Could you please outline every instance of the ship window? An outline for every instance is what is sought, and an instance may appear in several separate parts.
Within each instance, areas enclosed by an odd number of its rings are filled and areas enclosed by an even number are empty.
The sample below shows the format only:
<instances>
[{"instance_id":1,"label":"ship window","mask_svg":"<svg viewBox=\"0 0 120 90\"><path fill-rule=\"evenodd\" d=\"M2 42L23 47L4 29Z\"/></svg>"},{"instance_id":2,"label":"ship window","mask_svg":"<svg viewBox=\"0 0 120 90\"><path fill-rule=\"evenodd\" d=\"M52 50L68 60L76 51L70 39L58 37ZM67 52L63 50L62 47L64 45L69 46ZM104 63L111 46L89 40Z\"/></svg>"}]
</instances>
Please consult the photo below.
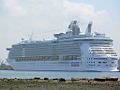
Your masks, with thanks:
<instances>
[{"instance_id":1,"label":"ship window","mask_svg":"<svg viewBox=\"0 0 120 90\"><path fill-rule=\"evenodd\" d=\"M107 61L107 58L95 58L93 59L98 59L105 60L106 59Z\"/></svg>"},{"instance_id":2,"label":"ship window","mask_svg":"<svg viewBox=\"0 0 120 90\"><path fill-rule=\"evenodd\" d=\"M110 58L113 60L117 60L117 58Z\"/></svg>"}]
</instances>

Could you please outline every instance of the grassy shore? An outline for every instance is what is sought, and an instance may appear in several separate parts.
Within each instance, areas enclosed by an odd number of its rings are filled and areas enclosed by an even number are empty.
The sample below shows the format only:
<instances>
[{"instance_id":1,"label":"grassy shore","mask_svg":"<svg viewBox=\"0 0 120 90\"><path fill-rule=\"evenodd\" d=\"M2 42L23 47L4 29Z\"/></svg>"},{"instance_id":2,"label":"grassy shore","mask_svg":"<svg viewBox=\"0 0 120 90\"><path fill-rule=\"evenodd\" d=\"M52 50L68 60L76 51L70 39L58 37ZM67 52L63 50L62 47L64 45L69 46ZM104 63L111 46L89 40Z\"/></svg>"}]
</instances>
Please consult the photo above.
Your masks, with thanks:
<instances>
[{"instance_id":1,"label":"grassy shore","mask_svg":"<svg viewBox=\"0 0 120 90\"><path fill-rule=\"evenodd\" d=\"M120 90L120 81L101 81L103 82L99 81L91 80L87 79L75 80L71 81L73 80L63 80L53 79L55 80L51 79L50 80L48 79L44 79L46 80L37 78L35 79L0 79L0 90Z\"/></svg>"}]
</instances>

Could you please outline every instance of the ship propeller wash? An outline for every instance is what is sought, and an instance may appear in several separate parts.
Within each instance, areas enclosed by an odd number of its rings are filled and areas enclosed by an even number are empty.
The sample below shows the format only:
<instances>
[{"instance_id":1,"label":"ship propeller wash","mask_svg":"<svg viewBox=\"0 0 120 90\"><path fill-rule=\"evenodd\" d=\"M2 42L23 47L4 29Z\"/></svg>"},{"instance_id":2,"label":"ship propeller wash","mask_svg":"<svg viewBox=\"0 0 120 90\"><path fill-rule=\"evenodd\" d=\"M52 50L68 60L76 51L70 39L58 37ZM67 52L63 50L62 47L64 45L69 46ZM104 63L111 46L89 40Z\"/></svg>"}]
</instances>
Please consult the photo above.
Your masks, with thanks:
<instances>
[{"instance_id":1,"label":"ship propeller wash","mask_svg":"<svg viewBox=\"0 0 120 90\"><path fill-rule=\"evenodd\" d=\"M31 40L25 41L23 40L22 42L12 45L12 47L6 49L10 52L9 53L7 60L10 65L15 69L13 70L30 70L57 71L118 71L117 66L118 68L118 57L113 48L113 40L110 38L105 36L105 34L95 33L91 33L92 22L89 23L86 30L85 34L80 33L80 28L77 21L75 20L73 21L72 21L68 27L69 30L68 31L64 33L54 34L54 35L56 39L52 40L44 41L35 41Z\"/></svg>"}]
</instances>

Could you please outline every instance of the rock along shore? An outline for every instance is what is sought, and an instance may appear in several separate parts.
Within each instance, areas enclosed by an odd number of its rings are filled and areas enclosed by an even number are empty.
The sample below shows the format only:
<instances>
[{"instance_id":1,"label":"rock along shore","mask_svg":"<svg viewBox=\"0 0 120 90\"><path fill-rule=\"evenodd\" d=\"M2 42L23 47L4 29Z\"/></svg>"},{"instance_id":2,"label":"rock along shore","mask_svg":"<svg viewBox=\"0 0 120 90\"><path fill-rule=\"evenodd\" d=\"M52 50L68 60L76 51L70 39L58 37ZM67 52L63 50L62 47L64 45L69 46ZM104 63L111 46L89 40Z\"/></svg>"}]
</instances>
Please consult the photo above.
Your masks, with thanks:
<instances>
[{"instance_id":1,"label":"rock along shore","mask_svg":"<svg viewBox=\"0 0 120 90\"><path fill-rule=\"evenodd\" d=\"M32 79L19 79L21 78L8 79L6 78L0 79L0 90L120 90L120 81L118 81L118 78L114 77L105 77L92 79L82 78L74 77L70 79L72 80L66 80L63 78L53 78L55 79L43 78L42 79L39 77L35 77Z\"/></svg>"}]
</instances>

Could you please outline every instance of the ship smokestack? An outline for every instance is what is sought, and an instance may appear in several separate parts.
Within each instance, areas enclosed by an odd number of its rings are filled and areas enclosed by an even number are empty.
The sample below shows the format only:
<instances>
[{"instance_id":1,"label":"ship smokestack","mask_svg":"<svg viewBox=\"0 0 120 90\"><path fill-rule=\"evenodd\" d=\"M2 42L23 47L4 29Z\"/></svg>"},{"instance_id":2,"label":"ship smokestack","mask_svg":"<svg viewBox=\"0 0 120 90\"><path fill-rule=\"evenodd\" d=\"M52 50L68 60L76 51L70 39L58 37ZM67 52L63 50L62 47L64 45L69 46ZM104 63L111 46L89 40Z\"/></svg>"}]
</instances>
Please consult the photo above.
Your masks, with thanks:
<instances>
[{"instance_id":1,"label":"ship smokestack","mask_svg":"<svg viewBox=\"0 0 120 90\"><path fill-rule=\"evenodd\" d=\"M77 21L75 20L73 21L72 21L68 28L71 30L72 30L72 35L79 35L80 31L80 29Z\"/></svg>"},{"instance_id":2,"label":"ship smokestack","mask_svg":"<svg viewBox=\"0 0 120 90\"><path fill-rule=\"evenodd\" d=\"M92 22L88 22L90 23L88 25L85 33L86 35L90 35L91 33Z\"/></svg>"}]
</instances>

